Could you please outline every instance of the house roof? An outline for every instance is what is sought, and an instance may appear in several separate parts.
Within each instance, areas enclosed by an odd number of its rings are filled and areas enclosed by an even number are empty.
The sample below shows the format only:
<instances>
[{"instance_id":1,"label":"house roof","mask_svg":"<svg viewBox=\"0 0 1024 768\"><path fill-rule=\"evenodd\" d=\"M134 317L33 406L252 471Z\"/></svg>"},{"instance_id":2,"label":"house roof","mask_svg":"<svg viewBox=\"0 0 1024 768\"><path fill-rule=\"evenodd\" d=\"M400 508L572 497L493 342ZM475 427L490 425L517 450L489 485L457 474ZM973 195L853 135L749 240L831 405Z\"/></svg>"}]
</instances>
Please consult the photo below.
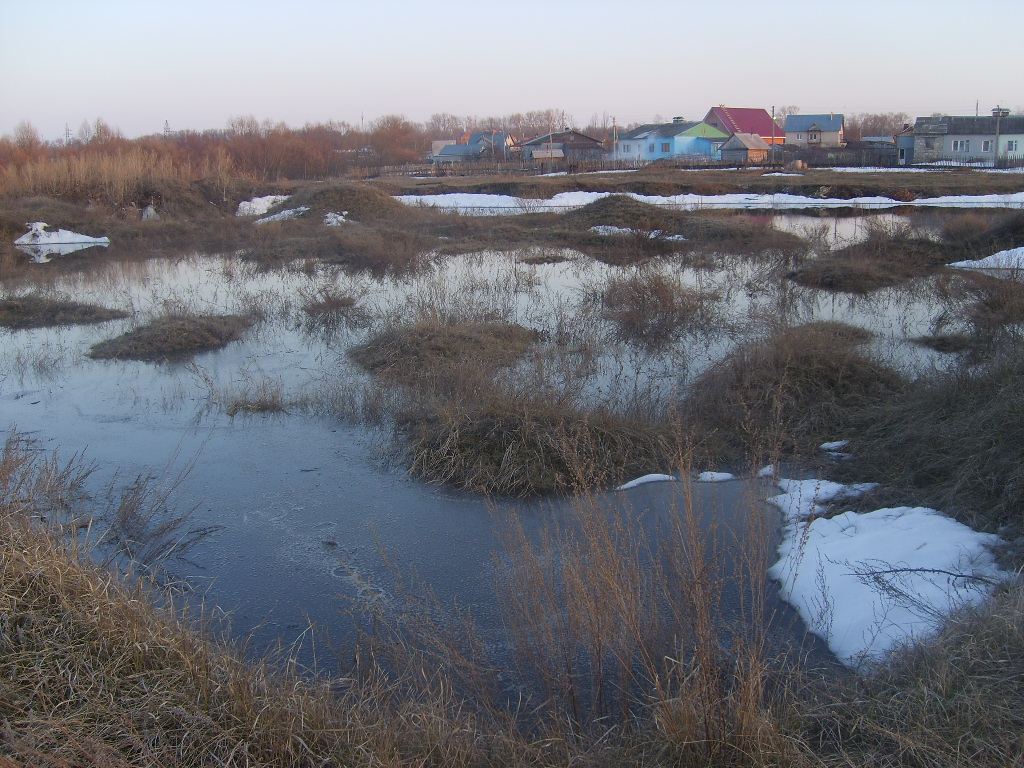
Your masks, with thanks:
<instances>
[{"instance_id":1,"label":"house roof","mask_svg":"<svg viewBox=\"0 0 1024 768\"><path fill-rule=\"evenodd\" d=\"M597 147L602 147L603 143L599 140L585 135L574 130L565 130L540 136L520 142L520 146L536 146L547 143L556 143L567 144L573 146L584 146L591 145Z\"/></svg>"},{"instance_id":2,"label":"house roof","mask_svg":"<svg viewBox=\"0 0 1024 768\"><path fill-rule=\"evenodd\" d=\"M758 135L746 133L735 133L730 139L723 144L722 150L742 149L741 148L760 150L769 150L770 146Z\"/></svg>"},{"instance_id":3,"label":"house roof","mask_svg":"<svg viewBox=\"0 0 1024 768\"><path fill-rule=\"evenodd\" d=\"M796 115L787 115L785 123L785 132L807 132L813 130L824 132L837 132L843 129L845 116L841 113L830 113L828 114Z\"/></svg>"},{"instance_id":4,"label":"house roof","mask_svg":"<svg viewBox=\"0 0 1024 768\"><path fill-rule=\"evenodd\" d=\"M486 131L484 132L475 132L469 135L468 142L469 145L482 144L497 146L511 143L511 136L507 132L499 131Z\"/></svg>"},{"instance_id":5,"label":"house roof","mask_svg":"<svg viewBox=\"0 0 1024 768\"><path fill-rule=\"evenodd\" d=\"M768 112L762 108L741 108L718 106L711 109L704 121L714 124L710 118L712 114L722 130L728 133L746 133L767 136L773 135L773 124L775 136L784 136L785 131L774 122Z\"/></svg>"},{"instance_id":6,"label":"house roof","mask_svg":"<svg viewBox=\"0 0 1024 768\"><path fill-rule=\"evenodd\" d=\"M676 122L670 123L648 124L637 127L619 136L619 140L640 140L650 138L669 138L681 135L692 131L704 125L706 130L690 133L690 135L706 135L710 138L725 138L727 134L702 121L686 121Z\"/></svg>"},{"instance_id":7,"label":"house roof","mask_svg":"<svg viewBox=\"0 0 1024 768\"><path fill-rule=\"evenodd\" d=\"M479 155L483 150L483 146L479 144L451 144L441 148L439 152L436 153L435 157L450 157L448 158L475 156Z\"/></svg>"},{"instance_id":8,"label":"house roof","mask_svg":"<svg viewBox=\"0 0 1024 768\"><path fill-rule=\"evenodd\" d=\"M998 120L992 116L934 116L932 117L918 117L915 122L914 131L915 135L974 135L995 136ZM1004 134L1024 134L1024 115L1011 115L999 119L999 133Z\"/></svg>"}]
</instances>

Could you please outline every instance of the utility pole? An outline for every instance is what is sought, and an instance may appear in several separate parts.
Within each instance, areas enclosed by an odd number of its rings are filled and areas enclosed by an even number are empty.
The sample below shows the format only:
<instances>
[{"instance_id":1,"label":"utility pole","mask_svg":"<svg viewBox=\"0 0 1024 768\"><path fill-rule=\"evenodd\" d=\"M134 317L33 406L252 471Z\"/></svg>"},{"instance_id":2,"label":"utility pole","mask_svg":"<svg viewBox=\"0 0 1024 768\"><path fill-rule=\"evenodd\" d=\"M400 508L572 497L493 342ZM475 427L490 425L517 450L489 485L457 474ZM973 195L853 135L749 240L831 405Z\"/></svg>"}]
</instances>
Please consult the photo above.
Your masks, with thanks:
<instances>
[{"instance_id":1,"label":"utility pole","mask_svg":"<svg viewBox=\"0 0 1024 768\"><path fill-rule=\"evenodd\" d=\"M612 127L613 149L613 158L616 163L619 159L617 130L616 117L612 115Z\"/></svg>"},{"instance_id":2,"label":"utility pole","mask_svg":"<svg viewBox=\"0 0 1024 768\"><path fill-rule=\"evenodd\" d=\"M995 147L993 168L998 167L999 153L1000 130L1001 126L1001 118L1009 115L1009 110L1005 110L999 104L992 112L996 119Z\"/></svg>"}]
</instances>

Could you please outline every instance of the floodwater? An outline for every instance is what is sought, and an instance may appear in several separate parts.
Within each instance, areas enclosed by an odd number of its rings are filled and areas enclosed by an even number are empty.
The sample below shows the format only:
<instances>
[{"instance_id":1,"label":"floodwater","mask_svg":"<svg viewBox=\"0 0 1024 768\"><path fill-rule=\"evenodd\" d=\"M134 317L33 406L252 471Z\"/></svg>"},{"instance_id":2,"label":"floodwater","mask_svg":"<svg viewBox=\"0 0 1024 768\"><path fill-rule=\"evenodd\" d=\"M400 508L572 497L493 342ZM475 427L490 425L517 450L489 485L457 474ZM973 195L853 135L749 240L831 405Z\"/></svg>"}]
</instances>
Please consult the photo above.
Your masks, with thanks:
<instances>
[{"instance_id":1,"label":"floodwater","mask_svg":"<svg viewBox=\"0 0 1024 768\"><path fill-rule=\"evenodd\" d=\"M229 617L233 633L259 652L276 644L301 644L299 659L311 663L315 625L317 642L339 643L351 627L346 612L354 601L390 601L406 576L430 587L443 605L472 609L485 641L500 649L505 637L494 595L495 554L505 523L514 515L532 532L572 499L530 503L486 499L411 480L394 457L386 431L352 419L369 382L346 358L346 351L386 321L419 316L426 308L443 317L499 317L544 330L551 339L591 334L589 363L567 384L565 367L548 364L519 372L525 376L551 376L586 400L626 407L640 399L656 410L737 343L763 332L773 316L796 322L835 319L876 331L876 353L911 370L939 364L939 358L907 341L929 329L949 308L927 282L857 298L807 290L772 277L774 265L741 259L713 267L660 266L684 283L717 294L713 323L686 331L668 347L650 352L618 339L595 298L609 277L630 272L571 254L564 263L524 265L518 253L487 253L440 260L424 273L408 278L351 278L318 268L261 272L233 256L203 256L125 263L98 261L95 269L45 274L38 285L6 285L6 298L33 291L132 311L136 317L93 326L0 332L0 402L5 423L67 459L78 454L95 467L88 486L99 495L108 487L123 488L141 475L161 478L177 511L192 511L191 526L213 529L184 559L168 562L170 576L195 600ZM91 360L88 347L167 311L230 313L256 310L263 319L243 340L183 364ZM609 514L659 515L691 491L697 508L742 530L742 515L759 513L766 489L753 479L717 484L657 483L599 497ZM368 321L326 329L311 328L301 304L327 285L358 296ZM290 406L285 413L226 415L224 402L267 385L278 388ZM774 603L782 633L797 637L792 613ZM319 663L331 667L331 651L318 648ZM650 472L673 472L673 467L651 467ZM65 258L89 259L88 250Z\"/></svg>"}]
</instances>

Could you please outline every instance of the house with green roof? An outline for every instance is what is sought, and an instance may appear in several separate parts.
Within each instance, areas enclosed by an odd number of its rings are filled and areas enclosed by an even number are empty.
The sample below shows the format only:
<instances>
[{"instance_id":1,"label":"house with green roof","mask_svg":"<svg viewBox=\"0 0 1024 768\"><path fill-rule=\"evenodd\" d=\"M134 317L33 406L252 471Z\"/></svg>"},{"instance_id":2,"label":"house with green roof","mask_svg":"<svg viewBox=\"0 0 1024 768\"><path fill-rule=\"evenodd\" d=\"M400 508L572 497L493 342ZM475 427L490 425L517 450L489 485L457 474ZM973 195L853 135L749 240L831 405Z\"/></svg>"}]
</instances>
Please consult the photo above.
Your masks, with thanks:
<instances>
[{"instance_id":1,"label":"house with green roof","mask_svg":"<svg viewBox=\"0 0 1024 768\"><path fill-rule=\"evenodd\" d=\"M686 121L681 117L675 117L671 123L648 124L635 128L620 135L613 150L613 159L627 162L644 163L660 159L692 157L696 158L719 159L721 145L728 139L729 135L703 121Z\"/></svg>"}]
</instances>

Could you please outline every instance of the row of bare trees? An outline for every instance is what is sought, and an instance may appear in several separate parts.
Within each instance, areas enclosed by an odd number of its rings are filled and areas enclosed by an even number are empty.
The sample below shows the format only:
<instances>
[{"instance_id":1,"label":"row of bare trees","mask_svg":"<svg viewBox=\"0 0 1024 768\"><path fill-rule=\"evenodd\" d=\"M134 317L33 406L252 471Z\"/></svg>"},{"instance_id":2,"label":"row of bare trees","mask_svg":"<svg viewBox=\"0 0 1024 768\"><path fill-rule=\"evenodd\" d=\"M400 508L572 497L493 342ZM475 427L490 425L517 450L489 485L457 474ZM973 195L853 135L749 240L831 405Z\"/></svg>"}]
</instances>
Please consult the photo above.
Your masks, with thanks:
<instances>
[{"instance_id":1,"label":"row of bare trees","mask_svg":"<svg viewBox=\"0 0 1024 768\"><path fill-rule=\"evenodd\" d=\"M230 167L236 172L262 179L313 179L347 174L356 170L418 162L426 156L433 139L454 139L476 131L506 131L521 140L572 126L600 140L608 140L612 131L608 115L593 115L586 126L578 126L564 110L548 109L479 118L438 112L422 123L412 122L402 115L386 115L362 127L334 121L291 128L282 122L260 121L251 115L231 118L224 129L197 131L188 130L127 139L120 130L99 119L83 122L76 133L59 142L45 142L32 124L22 121L11 135L0 138L0 169L22 167L39 162L96 154L111 155L141 149L183 168ZM911 119L904 113L850 115L846 119L846 137L853 141L867 135L894 135ZM800 109L790 105L775 112L778 120Z\"/></svg>"}]
</instances>

